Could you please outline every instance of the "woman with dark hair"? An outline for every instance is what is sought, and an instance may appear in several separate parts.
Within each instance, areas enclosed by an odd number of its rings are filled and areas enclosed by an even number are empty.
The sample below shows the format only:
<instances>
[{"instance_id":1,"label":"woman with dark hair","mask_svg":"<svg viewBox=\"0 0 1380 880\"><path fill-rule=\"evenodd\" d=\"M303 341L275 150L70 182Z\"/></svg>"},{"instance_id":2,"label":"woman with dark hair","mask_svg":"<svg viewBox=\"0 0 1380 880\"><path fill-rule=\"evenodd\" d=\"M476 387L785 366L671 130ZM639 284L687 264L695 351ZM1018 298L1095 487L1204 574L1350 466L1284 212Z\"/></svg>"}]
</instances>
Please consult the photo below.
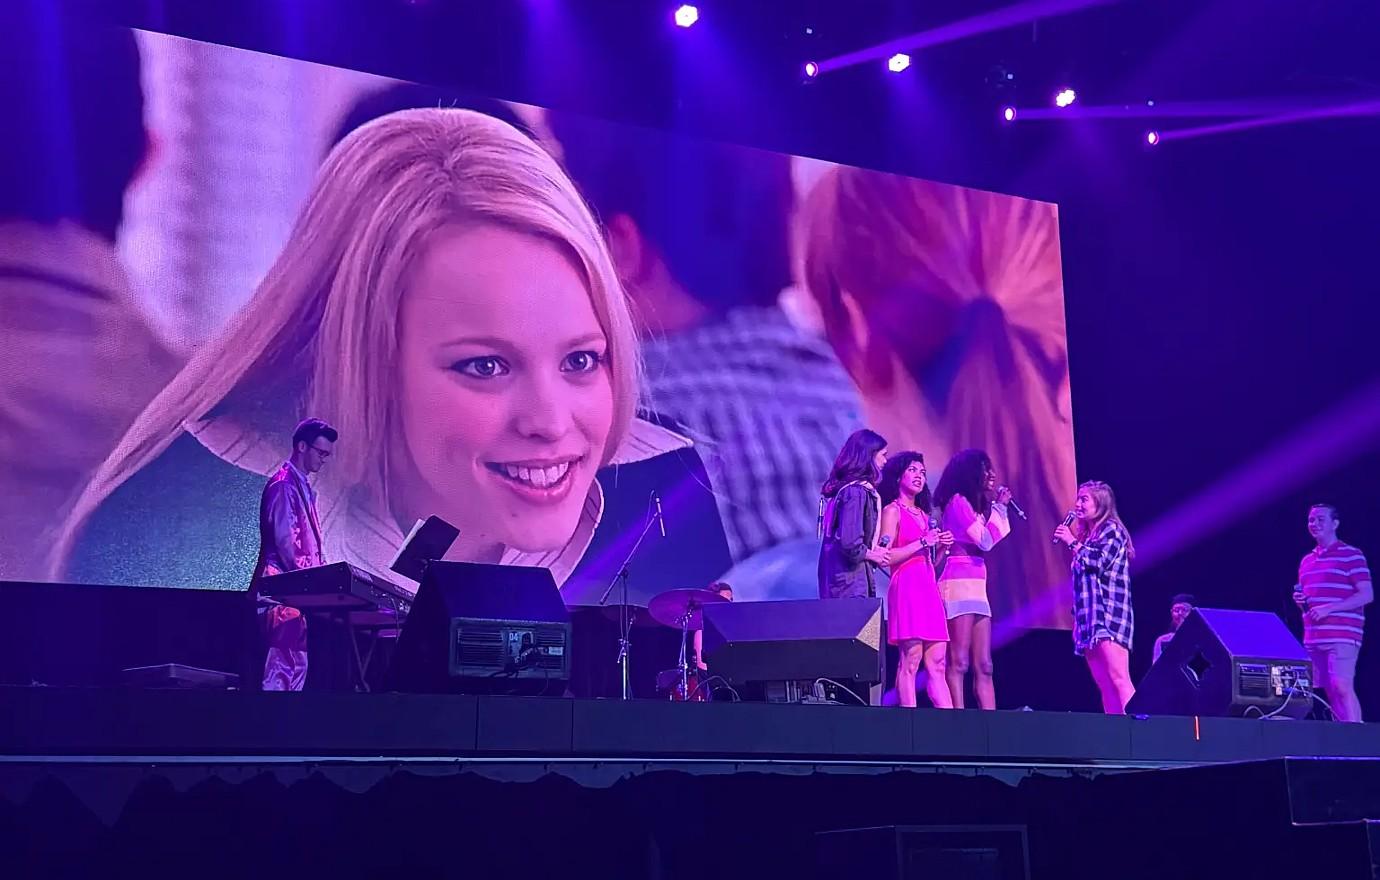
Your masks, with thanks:
<instances>
[{"instance_id":1,"label":"woman with dark hair","mask_svg":"<svg viewBox=\"0 0 1380 880\"><path fill-rule=\"evenodd\" d=\"M1080 484L1073 509L1074 519L1072 527L1060 524L1053 537L1073 550L1072 567L1074 591L1074 651L1085 657L1101 696L1104 712L1108 714L1125 714L1125 706L1135 692L1129 673L1129 657L1134 631L1129 579L1129 563L1134 554L1132 539L1117 513L1115 497L1109 485L1098 480Z\"/></svg>"},{"instance_id":2,"label":"woman with dark hair","mask_svg":"<svg viewBox=\"0 0 1380 880\"><path fill-rule=\"evenodd\" d=\"M967 449L955 454L946 467L938 483L935 500L942 512L942 526L954 535L954 543L938 582L949 624L950 637L947 660L947 679L954 706L963 709L965 681L970 667L974 674L974 689L981 709L995 709L995 700L991 654L991 608L987 595L986 553L1011 532L1007 509L1011 494L1007 488L998 486L990 457L983 450Z\"/></svg>"},{"instance_id":3,"label":"woman with dark hair","mask_svg":"<svg viewBox=\"0 0 1380 880\"><path fill-rule=\"evenodd\" d=\"M923 454L909 450L887 459L878 489L884 506L881 515L880 540L889 548L891 580L887 600L888 641L897 646L900 654L896 676L896 690L901 707L917 706L916 679L922 660L927 674L926 691L934 708L953 708L946 678L945 654L949 632L934 570L941 555L955 542L952 533L940 529L931 514L930 494Z\"/></svg>"},{"instance_id":4,"label":"woman with dark hair","mask_svg":"<svg viewBox=\"0 0 1380 880\"><path fill-rule=\"evenodd\" d=\"M822 598L847 598L876 596L873 567L888 565L889 551L878 546L881 502L875 487L886 459L886 440L878 434L862 428L848 438L837 457L830 474L821 491L821 547L818 569L819 592Z\"/></svg>"}]
</instances>

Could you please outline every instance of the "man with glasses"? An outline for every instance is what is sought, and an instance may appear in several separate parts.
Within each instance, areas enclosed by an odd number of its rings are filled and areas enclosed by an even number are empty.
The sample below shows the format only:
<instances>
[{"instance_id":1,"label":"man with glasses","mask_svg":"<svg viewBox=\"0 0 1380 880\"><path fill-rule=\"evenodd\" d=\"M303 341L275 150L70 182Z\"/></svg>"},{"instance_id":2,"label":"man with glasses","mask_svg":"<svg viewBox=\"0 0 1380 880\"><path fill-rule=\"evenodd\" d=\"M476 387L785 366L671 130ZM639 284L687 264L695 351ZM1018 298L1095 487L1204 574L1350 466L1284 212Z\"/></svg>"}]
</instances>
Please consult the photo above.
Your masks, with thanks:
<instances>
[{"instance_id":1,"label":"man with glasses","mask_svg":"<svg viewBox=\"0 0 1380 880\"><path fill-rule=\"evenodd\" d=\"M333 453L338 432L323 420L311 418L299 423L293 435L293 448L290 456L268 481L261 499L259 515L260 548L253 591L261 605L260 612L266 635L267 649L262 684L265 691L302 690L306 680L307 664L306 620L298 610L261 597L258 590L260 579L285 572L324 565L323 539L316 504L316 492L310 481L311 475L318 473Z\"/></svg>"}]
</instances>

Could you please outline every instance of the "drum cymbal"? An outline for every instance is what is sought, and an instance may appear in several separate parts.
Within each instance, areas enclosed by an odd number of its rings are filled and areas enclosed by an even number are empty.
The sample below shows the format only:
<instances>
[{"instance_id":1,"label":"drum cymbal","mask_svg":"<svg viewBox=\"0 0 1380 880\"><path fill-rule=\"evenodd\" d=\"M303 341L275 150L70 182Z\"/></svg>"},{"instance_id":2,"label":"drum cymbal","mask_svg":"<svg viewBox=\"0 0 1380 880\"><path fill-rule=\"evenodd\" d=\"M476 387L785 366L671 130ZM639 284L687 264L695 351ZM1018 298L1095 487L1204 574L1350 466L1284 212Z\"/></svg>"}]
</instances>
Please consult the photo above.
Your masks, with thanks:
<instances>
[{"instance_id":1,"label":"drum cymbal","mask_svg":"<svg viewBox=\"0 0 1380 880\"><path fill-rule=\"evenodd\" d=\"M653 619L664 625L679 629L682 625L682 619L688 615L687 629L698 630L703 628L702 609L704 605L730 601L726 598L708 589L681 588L669 590L659 594L651 599L648 605L648 611Z\"/></svg>"}]
</instances>

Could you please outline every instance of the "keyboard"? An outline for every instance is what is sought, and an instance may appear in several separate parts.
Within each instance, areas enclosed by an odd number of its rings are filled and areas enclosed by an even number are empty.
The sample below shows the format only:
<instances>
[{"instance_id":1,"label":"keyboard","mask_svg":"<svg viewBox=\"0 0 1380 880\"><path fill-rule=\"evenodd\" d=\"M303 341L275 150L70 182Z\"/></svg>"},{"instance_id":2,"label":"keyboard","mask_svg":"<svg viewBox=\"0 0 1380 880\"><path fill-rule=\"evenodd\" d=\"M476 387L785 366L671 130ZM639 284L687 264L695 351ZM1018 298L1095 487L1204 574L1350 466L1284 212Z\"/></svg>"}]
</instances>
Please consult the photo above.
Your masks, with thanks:
<instances>
[{"instance_id":1,"label":"keyboard","mask_svg":"<svg viewBox=\"0 0 1380 880\"><path fill-rule=\"evenodd\" d=\"M414 593L389 581L346 563L341 562L272 575L260 581L259 590L262 595L283 604L306 611L375 612L382 613L395 620L408 614Z\"/></svg>"}]
</instances>

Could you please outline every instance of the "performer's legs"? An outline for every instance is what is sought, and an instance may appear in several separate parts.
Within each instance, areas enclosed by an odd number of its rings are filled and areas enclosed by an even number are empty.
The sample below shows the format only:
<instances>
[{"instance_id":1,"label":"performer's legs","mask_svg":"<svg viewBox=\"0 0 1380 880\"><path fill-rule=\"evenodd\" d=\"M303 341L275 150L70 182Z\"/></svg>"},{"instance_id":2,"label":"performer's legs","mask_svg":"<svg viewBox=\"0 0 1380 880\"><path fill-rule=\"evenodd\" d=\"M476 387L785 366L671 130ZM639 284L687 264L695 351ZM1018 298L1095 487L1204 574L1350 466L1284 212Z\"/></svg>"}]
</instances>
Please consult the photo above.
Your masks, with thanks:
<instances>
[{"instance_id":1,"label":"performer's legs","mask_svg":"<svg viewBox=\"0 0 1380 880\"><path fill-rule=\"evenodd\" d=\"M991 643L992 617L978 616L972 625L972 663L974 671L974 687L980 709L995 710L995 699Z\"/></svg>"},{"instance_id":2,"label":"performer's legs","mask_svg":"<svg viewBox=\"0 0 1380 880\"><path fill-rule=\"evenodd\" d=\"M1107 677L1106 665L1101 654L1097 651L1097 644L1089 646L1084 653L1084 658L1098 691L1099 697L1105 713L1107 695L1112 692L1112 688Z\"/></svg>"},{"instance_id":3,"label":"performer's legs","mask_svg":"<svg viewBox=\"0 0 1380 880\"><path fill-rule=\"evenodd\" d=\"M263 615L267 647L262 684L263 691L301 691L304 687L308 668L307 651L307 626L305 617L297 609L281 605L270 605Z\"/></svg>"},{"instance_id":4,"label":"performer's legs","mask_svg":"<svg viewBox=\"0 0 1380 880\"><path fill-rule=\"evenodd\" d=\"M1360 646L1348 644L1334 644L1322 647L1320 653L1324 654L1327 667L1326 690L1333 707L1335 717L1337 721L1358 723L1362 721L1362 710L1355 691L1354 679Z\"/></svg>"},{"instance_id":5,"label":"performer's legs","mask_svg":"<svg viewBox=\"0 0 1380 880\"><path fill-rule=\"evenodd\" d=\"M947 642L928 642L923 644L923 657L927 678L926 687L927 695L935 708L951 709L953 705L946 677L946 662Z\"/></svg>"},{"instance_id":6,"label":"performer's legs","mask_svg":"<svg viewBox=\"0 0 1380 880\"><path fill-rule=\"evenodd\" d=\"M1101 690L1103 709L1106 714L1125 714L1125 706L1134 694L1134 688L1129 673L1129 653L1126 648L1110 639L1101 639L1088 649L1090 669L1097 668L1093 675Z\"/></svg>"},{"instance_id":7,"label":"performer's legs","mask_svg":"<svg viewBox=\"0 0 1380 880\"><path fill-rule=\"evenodd\" d=\"M965 707L965 688L967 672L970 666L972 645L973 621L977 618L971 614L961 614L949 620L949 632L950 638L947 649L947 667L946 678L953 707L961 709Z\"/></svg>"},{"instance_id":8,"label":"performer's legs","mask_svg":"<svg viewBox=\"0 0 1380 880\"><path fill-rule=\"evenodd\" d=\"M895 684L899 705L903 707L913 707L917 706L916 679L922 660L923 644L919 639L901 640L898 646L899 656L896 672L896 680Z\"/></svg>"}]
</instances>

